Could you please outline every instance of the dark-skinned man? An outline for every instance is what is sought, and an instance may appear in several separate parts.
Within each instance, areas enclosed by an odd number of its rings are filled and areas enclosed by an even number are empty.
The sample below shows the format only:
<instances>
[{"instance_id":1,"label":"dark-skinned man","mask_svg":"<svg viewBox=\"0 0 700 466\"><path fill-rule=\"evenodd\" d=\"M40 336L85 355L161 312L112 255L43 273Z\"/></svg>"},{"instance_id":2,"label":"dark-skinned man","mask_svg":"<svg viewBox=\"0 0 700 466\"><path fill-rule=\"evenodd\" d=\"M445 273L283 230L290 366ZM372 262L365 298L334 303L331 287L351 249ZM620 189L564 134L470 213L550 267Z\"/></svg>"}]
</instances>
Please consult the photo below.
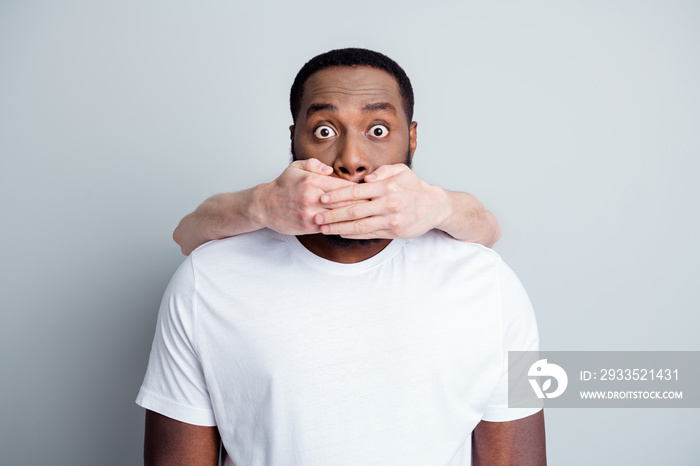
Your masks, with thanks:
<instances>
[{"instance_id":1,"label":"dark-skinned man","mask_svg":"<svg viewBox=\"0 0 700 466\"><path fill-rule=\"evenodd\" d=\"M322 233L292 236L265 229L206 244L195 251L176 272L163 298L148 370L136 402L147 409L145 458L148 465L217 465L220 441L223 445L224 465L470 465L545 465L544 415L540 409L508 408L508 350L538 350L538 339L534 313L519 281L496 253L482 246L456 241L435 230L413 239L350 239ZM410 163L417 146L417 124L412 121L413 93L407 76L392 59L366 49L339 49L318 56L302 67L291 89L292 151L298 161L314 158L333 169L333 176L355 184L382 167Z\"/></svg>"}]
</instances>

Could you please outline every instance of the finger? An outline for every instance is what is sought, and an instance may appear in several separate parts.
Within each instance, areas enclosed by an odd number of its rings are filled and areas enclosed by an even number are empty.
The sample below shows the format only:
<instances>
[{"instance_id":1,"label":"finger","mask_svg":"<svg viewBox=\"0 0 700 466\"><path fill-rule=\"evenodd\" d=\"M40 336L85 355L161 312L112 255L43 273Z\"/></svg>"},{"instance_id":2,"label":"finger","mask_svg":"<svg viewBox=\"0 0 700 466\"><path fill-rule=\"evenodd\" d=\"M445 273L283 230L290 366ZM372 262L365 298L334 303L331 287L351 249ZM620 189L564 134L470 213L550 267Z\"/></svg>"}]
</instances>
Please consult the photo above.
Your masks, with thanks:
<instances>
[{"instance_id":1,"label":"finger","mask_svg":"<svg viewBox=\"0 0 700 466\"><path fill-rule=\"evenodd\" d=\"M380 229L364 234L347 234L339 235L344 238L349 239L374 239L378 238L387 239L394 239L399 238L389 230L384 230Z\"/></svg>"},{"instance_id":2,"label":"finger","mask_svg":"<svg viewBox=\"0 0 700 466\"><path fill-rule=\"evenodd\" d=\"M355 204L362 203L371 202L368 200L355 200L353 201L348 201L329 204L323 204L324 211L327 211L344 207Z\"/></svg>"},{"instance_id":3,"label":"finger","mask_svg":"<svg viewBox=\"0 0 700 466\"><path fill-rule=\"evenodd\" d=\"M383 231L387 234L386 225L386 221L380 217L368 217L357 220L321 225L320 229L322 234L338 235L349 238L353 237L359 239L366 239L380 237L391 237L389 236L377 236L378 231Z\"/></svg>"},{"instance_id":4,"label":"finger","mask_svg":"<svg viewBox=\"0 0 700 466\"><path fill-rule=\"evenodd\" d=\"M378 168L373 172L365 177L364 180L369 183L384 180L396 175L402 172L410 169L407 165L403 164L394 164L392 165L383 165Z\"/></svg>"},{"instance_id":5,"label":"finger","mask_svg":"<svg viewBox=\"0 0 700 466\"><path fill-rule=\"evenodd\" d=\"M315 158L309 158L311 159L299 160L294 161L290 165L291 167L301 169L315 174L327 176L333 174L333 168L327 165Z\"/></svg>"},{"instance_id":6,"label":"finger","mask_svg":"<svg viewBox=\"0 0 700 466\"><path fill-rule=\"evenodd\" d=\"M356 183L340 178L328 176L324 176L317 179L314 184L325 193L335 191L342 189L352 189L352 187L356 185Z\"/></svg>"},{"instance_id":7,"label":"finger","mask_svg":"<svg viewBox=\"0 0 700 466\"><path fill-rule=\"evenodd\" d=\"M368 200L380 196L386 191L386 187L380 184L361 183L357 184L354 183L350 186L328 192L327 192L321 196L321 202L324 204L330 204L358 200Z\"/></svg>"},{"instance_id":8,"label":"finger","mask_svg":"<svg viewBox=\"0 0 700 466\"><path fill-rule=\"evenodd\" d=\"M318 171L324 171L323 166L330 168L331 172L334 170L316 159L309 159L307 160L298 160L291 163L288 168L296 169L298 171L293 171L292 178L297 183L304 181L307 185L325 192L335 190L346 187L353 186L355 183L341 178L329 176L323 173L319 174ZM284 173L289 173L286 169Z\"/></svg>"},{"instance_id":9,"label":"finger","mask_svg":"<svg viewBox=\"0 0 700 466\"><path fill-rule=\"evenodd\" d=\"M376 203L368 201L359 201L346 206L322 212L315 215L314 220L317 225L321 225L360 219L372 216L383 214L381 207Z\"/></svg>"}]
</instances>

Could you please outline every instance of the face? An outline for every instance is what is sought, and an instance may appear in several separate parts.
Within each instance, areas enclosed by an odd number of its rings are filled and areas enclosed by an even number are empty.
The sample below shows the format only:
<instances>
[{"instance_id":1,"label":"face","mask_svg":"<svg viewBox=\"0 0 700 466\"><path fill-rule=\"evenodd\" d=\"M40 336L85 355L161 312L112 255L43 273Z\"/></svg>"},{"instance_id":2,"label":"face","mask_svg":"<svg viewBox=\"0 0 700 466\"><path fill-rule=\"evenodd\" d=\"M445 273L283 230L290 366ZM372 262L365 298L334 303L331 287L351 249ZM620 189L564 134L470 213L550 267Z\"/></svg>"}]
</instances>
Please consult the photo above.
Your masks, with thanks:
<instances>
[{"instance_id":1,"label":"face","mask_svg":"<svg viewBox=\"0 0 700 466\"><path fill-rule=\"evenodd\" d=\"M296 125L291 127L292 137L292 153L295 159L316 158L334 168L334 176L361 183L363 178L382 165L402 163L409 165L416 147L416 122L407 123L398 84L392 76L383 70L363 66L359 67L334 67L323 69L311 75L304 85L304 94L299 113L296 118Z\"/></svg>"}]
</instances>

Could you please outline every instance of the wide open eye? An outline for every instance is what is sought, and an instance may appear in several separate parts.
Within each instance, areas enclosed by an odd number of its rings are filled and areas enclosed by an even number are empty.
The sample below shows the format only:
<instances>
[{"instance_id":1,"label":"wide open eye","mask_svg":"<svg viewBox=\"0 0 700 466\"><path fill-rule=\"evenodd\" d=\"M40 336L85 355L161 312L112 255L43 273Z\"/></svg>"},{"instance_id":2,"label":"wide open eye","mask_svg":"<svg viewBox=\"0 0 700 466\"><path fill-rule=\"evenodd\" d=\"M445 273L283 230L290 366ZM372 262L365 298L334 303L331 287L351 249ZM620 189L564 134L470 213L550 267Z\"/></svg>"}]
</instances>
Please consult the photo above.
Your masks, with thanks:
<instances>
[{"instance_id":1,"label":"wide open eye","mask_svg":"<svg viewBox=\"0 0 700 466\"><path fill-rule=\"evenodd\" d=\"M336 135L335 130L331 127L327 125L322 125L315 129L313 134L316 138L321 139L326 139L332 137Z\"/></svg>"},{"instance_id":2,"label":"wide open eye","mask_svg":"<svg viewBox=\"0 0 700 466\"><path fill-rule=\"evenodd\" d=\"M386 137L389 133L389 129L386 126L378 124L371 127L368 133L370 135L375 138L382 138Z\"/></svg>"}]
</instances>

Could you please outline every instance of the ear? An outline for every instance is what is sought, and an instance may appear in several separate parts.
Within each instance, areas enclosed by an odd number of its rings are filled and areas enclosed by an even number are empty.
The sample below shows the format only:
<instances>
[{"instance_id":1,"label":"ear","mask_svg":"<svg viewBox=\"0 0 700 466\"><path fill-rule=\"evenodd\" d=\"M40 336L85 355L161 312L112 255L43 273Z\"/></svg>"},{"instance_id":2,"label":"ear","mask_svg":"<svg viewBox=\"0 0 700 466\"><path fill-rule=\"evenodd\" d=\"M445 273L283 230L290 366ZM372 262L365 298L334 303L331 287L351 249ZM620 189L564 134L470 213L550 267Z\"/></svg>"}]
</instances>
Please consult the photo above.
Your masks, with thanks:
<instances>
[{"instance_id":1,"label":"ear","mask_svg":"<svg viewBox=\"0 0 700 466\"><path fill-rule=\"evenodd\" d=\"M290 151L292 155L293 160L295 159L294 154L295 154L294 147L294 133L295 127L296 126L292 125L289 127L290 133Z\"/></svg>"},{"instance_id":2,"label":"ear","mask_svg":"<svg viewBox=\"0 0 700 466\"><path fill-rule=\"evenodd\" d=\"M412 159L415 151L417 147L417 122L413 121L409 126L409 142L410 156L412 161Z\"/></svg>"}]
</instances>

